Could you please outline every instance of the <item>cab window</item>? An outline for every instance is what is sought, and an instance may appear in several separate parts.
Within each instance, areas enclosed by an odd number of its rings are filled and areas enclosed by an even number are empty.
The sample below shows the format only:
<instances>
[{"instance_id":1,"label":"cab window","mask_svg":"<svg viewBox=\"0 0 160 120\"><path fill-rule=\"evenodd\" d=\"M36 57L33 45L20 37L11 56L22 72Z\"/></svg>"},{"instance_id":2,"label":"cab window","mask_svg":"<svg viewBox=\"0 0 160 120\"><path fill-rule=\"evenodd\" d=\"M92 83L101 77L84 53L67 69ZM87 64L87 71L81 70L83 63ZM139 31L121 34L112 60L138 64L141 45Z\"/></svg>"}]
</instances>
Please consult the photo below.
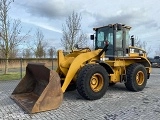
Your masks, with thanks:
<instances>
[{"instance_id":1,"label":"cab window","mask_svg":"<svg viewBox=\"0 0 160 120\"><path fill-rule=\"evenodd\" d=\"M116 48L122 48L122 43L123 45L122 40L122 31L117 31L116 36Z\"/></svg>"}]
</instances>

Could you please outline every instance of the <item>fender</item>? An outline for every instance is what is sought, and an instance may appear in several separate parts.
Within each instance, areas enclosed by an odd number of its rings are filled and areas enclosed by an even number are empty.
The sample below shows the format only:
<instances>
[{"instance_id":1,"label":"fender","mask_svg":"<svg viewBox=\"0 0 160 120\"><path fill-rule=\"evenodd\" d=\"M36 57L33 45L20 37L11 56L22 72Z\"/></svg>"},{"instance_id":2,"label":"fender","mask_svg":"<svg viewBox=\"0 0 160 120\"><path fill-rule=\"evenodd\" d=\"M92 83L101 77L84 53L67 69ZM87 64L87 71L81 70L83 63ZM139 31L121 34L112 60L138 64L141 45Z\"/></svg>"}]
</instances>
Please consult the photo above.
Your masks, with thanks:
<instances>
[{"instance_id":1,"label":"fender","mask_svg":"<svg viewBox=\"0 0 160 120\"><path fill-rule=\"evenodd\" d=\"M114 71L110 65L102 61L97 61L97 63L98 63L105 68L108 73L110 74L114 74Z\"/></svg>"},{"instance_id":2,"label":"fender","mask_svg":"<svg viewBox=\"0 0 160 120\"><path fill-rule=\"evenodd\" d=\"M145 67L151 67L151 64L149 60L144 57L141 56L141 60L142 59L139 63L143 64Z\"/></svg>"}]
</instances>

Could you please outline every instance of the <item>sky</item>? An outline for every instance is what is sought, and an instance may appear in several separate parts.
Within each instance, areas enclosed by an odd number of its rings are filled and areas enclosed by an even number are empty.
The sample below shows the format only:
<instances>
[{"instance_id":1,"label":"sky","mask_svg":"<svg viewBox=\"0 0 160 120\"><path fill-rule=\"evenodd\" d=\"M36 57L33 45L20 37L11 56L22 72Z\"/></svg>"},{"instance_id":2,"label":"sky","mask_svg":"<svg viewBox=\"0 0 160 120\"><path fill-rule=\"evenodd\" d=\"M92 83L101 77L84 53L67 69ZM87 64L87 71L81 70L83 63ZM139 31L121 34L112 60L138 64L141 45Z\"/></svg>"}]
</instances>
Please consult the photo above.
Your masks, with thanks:
<instances>
[{"instance_id":1,"label":"sky","mask_svg":"<svg viewBox=\"0 0 160 120\"><path fill-rule=\"evenodd\" d=\"M49 44L48 47L52 46L57 48L55 49L62 49L60 44L60 40L62 37L62 24L64 24L67 17L74 11L82 15L81 28L88 36L94 33L93 28L116 23L122 23L128 25L132 27L130 34L135 36L142 41L147 41L147 47L151 46L152 50L149 55L151 57L155 55L155 51L159 49L160 47L160 9L159 4L160 6L160 0L15 0L11 5L11 10L10 8L9 14L12 19L20 19L22 26L22 33L26 33L29 30L31 30L33 34L37 28L41 29L44 35L45 39Z\"/></svg>"}]
</instances>

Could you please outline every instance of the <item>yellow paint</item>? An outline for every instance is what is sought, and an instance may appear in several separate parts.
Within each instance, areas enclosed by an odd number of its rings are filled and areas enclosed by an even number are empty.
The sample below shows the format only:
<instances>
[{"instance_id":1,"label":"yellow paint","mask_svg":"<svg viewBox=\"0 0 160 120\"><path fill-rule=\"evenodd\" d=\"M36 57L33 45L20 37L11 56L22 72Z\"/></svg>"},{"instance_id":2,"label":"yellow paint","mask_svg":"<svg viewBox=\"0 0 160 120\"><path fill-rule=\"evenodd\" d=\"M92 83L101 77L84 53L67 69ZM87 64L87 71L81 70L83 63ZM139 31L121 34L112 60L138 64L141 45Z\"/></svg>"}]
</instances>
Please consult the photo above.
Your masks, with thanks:
<instances>
[{"instance_id":1,"label":"yellow paint","mask_svg":"<svg viewBox=\"0 0 160 120\"><path fill-rule=\"evenodd\" d=\"M90 81L90 85L91 89L95 92L99 92L103 87L104 83L104 80L102 75L98 73L96 73L91 77Z\"/></svg>"},{"instance_id":2,"label":"yellow paint","mask_svg":"<svg viewBox=\"0 0 160 120\"><path fill-rule=\"evenodd\" d=\"M94 50L96 51L86 52L84 54L84 51L78 51L80 52L76 51L76 52L66 56L67 57L64 57L62 51L60 51L58 52L59 58L58 57L59 62L58 62L59 64L58 69L59 69L66 75L62 88L62 90L64 93L69 84L76 74L83 64L85 64L86 61L90 60L95 57L97 56L100 51L101 50ZM77 56L73 59L72 58L73 56ZM64 68L68 66L68 69ZM65 64L66 62L66 66Z\"/></svg>"},{"instance_id":3,"label":"yellow paint","mask_svg":"<svg viewBox=\"0 0 160 120\"><path fill-rule=\"evenodd\" d=\"M65 78L60 78L65 81L64 82L62 86L62 90L64 93L66 89L72 80L75 81L75 79L80 68L81 69L84 65L89 64L99 64L95 61L100 59L98 55L101 50L97 50L91 51L88 49L84 49L86 50L79 50L73 51L69 54L65 56L63 55L63 51L59 50L58 53L58 67L57 72L60 74L62 72ZM150 73L151 71L151 65L149 61L146 57L145 51L144 54L141 56L139 56L139 53L131 53L127 56L123 57L115 57L115 60L107 60L103 59L104 57L104 53L101 57L103 61L109 65L110 65L114 72L113 74L109 74L110 81L109 81L110 83L115 82L113 83L120 82L121 80L121 76L126 74L126 66L137 62L142 64L146 67L147 73ZM93 88L95 88L96 84L93 83L97 81L96 77L92 77L94 78L92 82L90 83L91 87L96 91L100 89L100 86L96 89Z\"/></svg>"}]
</instances>

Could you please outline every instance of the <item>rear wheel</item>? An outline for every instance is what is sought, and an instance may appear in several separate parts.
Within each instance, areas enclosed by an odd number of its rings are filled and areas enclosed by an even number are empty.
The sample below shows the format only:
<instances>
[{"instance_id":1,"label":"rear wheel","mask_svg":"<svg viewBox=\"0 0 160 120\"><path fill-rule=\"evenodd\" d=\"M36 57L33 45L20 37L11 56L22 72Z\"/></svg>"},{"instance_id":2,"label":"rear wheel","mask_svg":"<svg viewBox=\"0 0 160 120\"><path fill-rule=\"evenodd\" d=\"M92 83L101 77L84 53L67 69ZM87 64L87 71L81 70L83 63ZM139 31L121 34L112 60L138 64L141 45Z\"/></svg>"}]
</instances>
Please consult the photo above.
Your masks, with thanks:
<instances>
[{"instance_id":1,"label":"rear wheel","mask_svg":"<svg viewBox=\"0 0 160 120\"><path fill-rule=\"evenodd\" d=\"M125 84L126 88L131 91L137 91L135 92L143 90L145 88L147 81L147 72L144 66L140 64L136 63L134 64L132 64L127 67L127 74L126 72L127 76L127 82Z\"/></svg>"},{"instance_id":2,"label":"rear wheel","mask_svg":"<svg viewBox=\"0 0 160 120\"><path fill-rule=\"evenodd\" d=\"M107 89L109 85L109 79L108 74L104 67L100 66L102 65L94 64L90 64L85 66L79 71L79 72L77 76L76 84L78 93L83 97L86 99L93 100L101 98L105 94Z\"/></svg>"}]
</instances>

